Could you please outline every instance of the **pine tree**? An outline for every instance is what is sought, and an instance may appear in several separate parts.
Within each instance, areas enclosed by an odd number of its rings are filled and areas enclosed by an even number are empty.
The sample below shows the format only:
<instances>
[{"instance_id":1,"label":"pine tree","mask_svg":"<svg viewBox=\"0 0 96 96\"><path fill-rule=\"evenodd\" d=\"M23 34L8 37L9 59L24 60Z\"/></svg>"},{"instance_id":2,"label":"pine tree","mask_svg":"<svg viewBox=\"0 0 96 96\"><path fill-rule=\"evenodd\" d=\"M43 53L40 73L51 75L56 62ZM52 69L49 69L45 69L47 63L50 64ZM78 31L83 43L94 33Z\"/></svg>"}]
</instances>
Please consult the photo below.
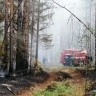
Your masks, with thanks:
<instances>
[{"instance_id":1,"label":"pine tree","mask_svg":"<svg viewBox=\"0 0 96 96\"><path fill-rule=\"evenodd\" d=\"M51 46L52 47L51 43L52 41L51 39L50 41L50 36L51 36L53 35L43 34L42 35L42 30L43 32L46 28L50 27L50 23L47 21L50 20L52 18L53 14L54 14L52 10L53 8L54 7L50 5L49 6L48 1L36 0L38 1L34 1L36 2L34 10L35 20L36 23L34 24L38 27L36 28L37 27L34 28L36 36L36 53L35 60L38 60L38 47L39 43L44 42L46 41L45 40L46 39L40 39L40 37L45 38L46 38L47 41L46 42L47 43L43 43L43 46L45 44L45 46L42 47L47 47L44 49L46 49ZM51 44L48 43L49 41L50 43Z\"/></svg>"},{"instance_id":2,"label":"pine tree","mask_svg":"<svg viewBox=\"0 0 96 96\"><path fill-rule=\"evenodd\" d=\"M25 0L23 4L22 0L18 0L18 11L17 26L17 43L16 58L16 70L18 71L27 69L26 70L28 69L28 41L29 43L28 38L28 34L29 36L28 29L28 0ZM21 5L23 5L23 9L22 6Z\"/></svg>"},{"instance_id":3,"label":"pine tree","mask_svg":"<svg viewBox=\"0 0 96 96\"><path fill-rule=\"evenodd\" d=\"M12 75L13 71L13 36L12 38L13 34L13 12L14 0L10 0L10 39L9 37L10 41L10 58L9 71L9 75Z\"/></svg>"},{"instance_id":4,"label":"pine tree","mask_svg":"<svg viewBox=\"0 0 96 96\"><path fill-rule=\"evenodd\" d=\"M5 30L4 34L4 38L3 42L2 47L4 46L4 52L2 60L3 64L3 69L6 70L8 66L8 27L9 21L8 22L9 18L8 7L9 9L8 2L9 4L8 0L3 1L6 3L4 3L5 5L5 13L4 11L5 15L5 21L4 25L5 23L4 28L4 32ZM2 49L1 48L1 50L2 50Z\"/></svg>"},{"instance_id":5,"label":"pine tree","mask_svg":"<svg viewBox=\"0 0 96 96\"><path fill-rule=\"evenodd\" d=\"M24 39L25 37L24 44L24 52L25 50L24 55L25 60L24 65L24 69L28 69L28 57L29 59L28 55L29 57L28 53L29 55L29 49L28 51L29 47L28 48L29 44L29 6L28 8L29 4L29 0L25 0L24 5L24 12L23 16L24 26L24 31L23 29L24 33Z\"/></svg>"},{"instance_id":6,"label":"pine tree","mask_svg":"<svg viewBox=\"0 0 96 96\"><path fill-rule=\"evenodd\" d=\"M31 19L31 22L30 22L31 24L29 24L29 28L30 28L30 35L31 37L30 37L31 38L31 42L30 43L32 43L30 44L30 71L32 66L31 66L32 60L33 60L33 34L34 34L34 25L35 25L35 20L34 19L35 17L34 17L34 11L36 11L34 9L35 8L35 0L33 0L30 2L30 12L32 13L29 16L33 18L30 18ZM31 72L31 71L30 72Z\"/></svg>"}]
</instances>

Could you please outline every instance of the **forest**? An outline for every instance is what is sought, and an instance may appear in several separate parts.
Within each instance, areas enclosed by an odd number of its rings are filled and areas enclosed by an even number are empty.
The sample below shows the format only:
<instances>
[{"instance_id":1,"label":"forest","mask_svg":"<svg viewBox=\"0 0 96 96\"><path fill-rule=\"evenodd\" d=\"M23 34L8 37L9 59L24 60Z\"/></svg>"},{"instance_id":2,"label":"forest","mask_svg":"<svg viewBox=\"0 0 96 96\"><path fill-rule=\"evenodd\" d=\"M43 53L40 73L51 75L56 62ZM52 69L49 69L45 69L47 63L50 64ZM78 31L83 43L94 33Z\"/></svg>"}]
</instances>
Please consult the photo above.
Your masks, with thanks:
<instances>
[{"instance_id":1,"label":"forest","mask_svg":"<svg viewBox=\"0 0 96 96\"><path fill-rule=\"evenodd\" d=\"M79 0L75 1L71 0L66 1L58 0L0 0L0 96L95 96L96 94L96 86L95 88L96 82L96 0L88 0L88 2L85 0ZM61 55L64 50L75 50L74 54L69 53L65 56L72 54L72 57L67 63L67 60L60 63ZM76 52L76 50L86 50L87 54L81 57L75 55L81 51ZM71 64L74 56L74 65L76 60L79 66L75 66ZM77 61L82 58L86 58L82 62ZM60 18L61 15L64 18ZM64 55L62 58L65 59ZM67 67L68 62L70 63ZM77 56L79 59L77 60ZM83 66L81 63L83 62Z\"/></svg>"}]
</instances>

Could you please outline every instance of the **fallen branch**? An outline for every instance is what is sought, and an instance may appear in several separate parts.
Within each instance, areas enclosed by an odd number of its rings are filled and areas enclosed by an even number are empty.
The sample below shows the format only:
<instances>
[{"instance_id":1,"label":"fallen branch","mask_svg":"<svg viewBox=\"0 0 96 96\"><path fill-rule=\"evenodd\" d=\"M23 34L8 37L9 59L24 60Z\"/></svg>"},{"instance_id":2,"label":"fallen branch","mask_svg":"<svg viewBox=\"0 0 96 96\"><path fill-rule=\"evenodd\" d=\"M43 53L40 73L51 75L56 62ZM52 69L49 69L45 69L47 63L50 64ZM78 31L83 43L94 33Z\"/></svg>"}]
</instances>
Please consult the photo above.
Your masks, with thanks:
<instances>
[{"instance_id":1,"label":"fallen branch","mask_svg":"<svg viewBox=\"0 0 96 96\"><path fill-rule=\"evenodd\" d=\"M81 20L74 14L64 6L62 6L53 0L52 0L53 2L62 8L63 8L69 12L70 14L71 12L71 16L72 15L80 22L84 25L87 30L89 30L90 33L91 31L91 35L92 33L95 37L95 35L91 29L90 31L90 28Z\"/></svg>"},{"instance_id":2,"label":"fallen branch","mask_svg":"<svg viewBox=\"0 0 96 96\"><path fill-rule=\"evenodd\" d=\"M10 87L7 87L8 90L15 96L17 96L15 94Z\"/></svg>"}]
</instances>

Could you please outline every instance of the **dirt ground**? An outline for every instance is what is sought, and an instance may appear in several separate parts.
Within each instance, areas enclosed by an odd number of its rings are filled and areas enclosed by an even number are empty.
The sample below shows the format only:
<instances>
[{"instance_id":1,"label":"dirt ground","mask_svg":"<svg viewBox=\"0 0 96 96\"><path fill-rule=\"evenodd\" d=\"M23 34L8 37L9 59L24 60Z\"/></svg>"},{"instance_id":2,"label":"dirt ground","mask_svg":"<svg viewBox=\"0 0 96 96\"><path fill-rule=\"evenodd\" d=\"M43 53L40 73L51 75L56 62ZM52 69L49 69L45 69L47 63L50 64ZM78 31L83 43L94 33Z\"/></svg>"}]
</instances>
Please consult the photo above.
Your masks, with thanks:
<instances>
[{"instance_id":1,"label":"dirt ground","mask_svg":"<svg viewBox=\"0 0 96 96\"><path fill-rule=\"evenodd\" d=\"M69 78L73 80L74 84L78 84L83 85L85 80L85 74L84 72L77 69L73 70L75 69L69 68L61 68L63 69L55 70L54 72L50 71L52 72L48 71L46 74L46 72L42 74L37 75L36 77L29 75L21 77L16 78L12 80L4 78L0 78L0 96L34 96L31 94L35 93L33 92L39 89L42 89L46 87L53 81L61 81L65 79Z\"/></svg>"},{"instance_id":2,"label":"dirt ground","mask_svg":"<svg viewBox=\"0 0 96 96\"><path fill-rule=\"evenodd\" d=\"M84 75L83 73L78 70L76 70L68 68L65 68L58 70L54 72L48 72L49 77L48 75L48 77L44 82L35 84L34 87L32 86L30 91L30 89L24 90L17 96L33 96L32 93L33 95L34 91L36 91L36 90L45 88L49 85L50 85L52 81L61 81L68 78L73 79L74 84L78 84L83 85L85 80Z\"/></svg>"}]
</instances>

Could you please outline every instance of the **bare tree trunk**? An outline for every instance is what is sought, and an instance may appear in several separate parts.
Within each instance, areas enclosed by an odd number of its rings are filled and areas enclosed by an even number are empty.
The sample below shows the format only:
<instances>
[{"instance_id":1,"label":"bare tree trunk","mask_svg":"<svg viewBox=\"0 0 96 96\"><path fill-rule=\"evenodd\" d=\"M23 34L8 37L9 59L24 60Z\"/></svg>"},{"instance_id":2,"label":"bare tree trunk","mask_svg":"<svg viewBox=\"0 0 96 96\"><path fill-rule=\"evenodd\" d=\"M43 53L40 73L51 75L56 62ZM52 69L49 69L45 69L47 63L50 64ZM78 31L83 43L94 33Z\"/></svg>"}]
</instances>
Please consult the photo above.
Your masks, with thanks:
<instances>
[{"instance_id":1,"label":"bare tree trunk","mask_svg":"<svg viewBox=\"0 0 96 96\"><path fill-rule=\"evenodd\" d=\"M96 69L96 0L95 1L95 71Z\"/></svg>"},{"instance_id":2,"label":"bare tree trunk","mask_svg":"<svg viewBox=\"0 0 96 96\"><path fill-rule=\"evenodd\" d=\"M29 0L25 0L24 5L24 15L23 13L24 19L24 31L23 29L25 37L24 40L25 40L24 43L24 49L25 51L24 55L25 53L25 58L24 69L28 69L28 58L29 54L28 56L29 52L28 53L29 46L28 48L29 44L29 27L28 29L29 25L29 10L28 12L29 7L28 9L29 4Z\"/></svg>"},{"instance_id":3,"label":"bare tree trunk","mask_svg":"<svg viewBox=\"0 0 96 96\"><path fill-rule=\"evenodd\" d=\"M89 31L90 42L89 49L90 47L89 53L90 51L90 56L92 56L91 44L91 41L92 37L90 32ZM90 28L91 26L91 2L93 1L90 0Z\"/></svg>"},{"instance_id":4,"label":"bare tree trunk","mask_svg":"<svg viewBox=\"0 0 96 96\"><path fill-rule=\"evenodd\" d=\"M8 0L5 0L5 28L4 41L3 39L4 43L4 50L5 54L4 52L4 57L2 61L4 64L4 65L3 69L6 70L8 66L8 29L7 31L8 27L8 18L9 20L8 15Z\"/></svg>"},{"instance_id":5,"label":"bare tree trunk","mask_svg":"<svg viewBox=\"0 0 96 96\"><path fill-rule=\"evenodd\" d=\"M30 71L31 69L32 57L32 48L33 40L34 28L34 8L35 0L32 0L32 20L31 27L32 25L31 36L31 41L30 54Z\"/></svg>"},{"instance_id":6,"label":"bare tree trunk","mask_svg":"<svg viewBox=\"0 0 96 96\"><path fill-rule=\"evenodd\" d=\"M39 8L40 4L39 6L40 2L40 0L39 0L38 5L38 10L37 23L37 32L36 45L36 54L35 59L37 62L38 58L38 44L39 42L38 43L39 37L39 25L40 13L39 14L40 8L39 10L40 6Z\"/></svg>"},{"instance_id":7,"label":"bare tree trunk","mask_svg":"<svg viewBox=\"0 0 96 96\"><path fill-rule=\"evenodd\" d=\"M29 13L28 10L29 0L25 0L24 3L21 4L21 6L19 6L18 11L18 18L17 31L18 29L17 38L17 44L16 59L16 70L19 71L24 70L24 73L27 69L28 71L28 49L29 43L28 45L29 41L29 32L28 28L29 22L28 23L29 19L29 16L28 18ZM22 0L18 0L18 5L19 5L21 1L22 3Z\"/></svg>"},{"instance_id":8,"label":"bare tree trunk","mask_svg":"<svg viewBox=\"0 0 96 96\"><path fill-rule=\"evenodd\" d=\"M21 7L22 3L21 4L22 0L18 0L18 11L17 24L17 43L16 56L16 71L18 71L22 70L23 64L24 58L23 60L24 54L23 56L24 51L23 53L24 45L24 33L22 31L22 5Z\"/></svg>"},{"instance_id":9,"label":"bare tree trunk","mask_svg":"<svg viewBox=\"0 0 96 96\"><path fill-rule=\"evenodd\" d=\"M10 24L10 61L9 70L9 74L12 74L13 70L13 38L12 40L13 36L13 19L12 21L13 15L13 4L14 0L10 0L10 21L11 19Z\"/></svg>"}]
</instances>

